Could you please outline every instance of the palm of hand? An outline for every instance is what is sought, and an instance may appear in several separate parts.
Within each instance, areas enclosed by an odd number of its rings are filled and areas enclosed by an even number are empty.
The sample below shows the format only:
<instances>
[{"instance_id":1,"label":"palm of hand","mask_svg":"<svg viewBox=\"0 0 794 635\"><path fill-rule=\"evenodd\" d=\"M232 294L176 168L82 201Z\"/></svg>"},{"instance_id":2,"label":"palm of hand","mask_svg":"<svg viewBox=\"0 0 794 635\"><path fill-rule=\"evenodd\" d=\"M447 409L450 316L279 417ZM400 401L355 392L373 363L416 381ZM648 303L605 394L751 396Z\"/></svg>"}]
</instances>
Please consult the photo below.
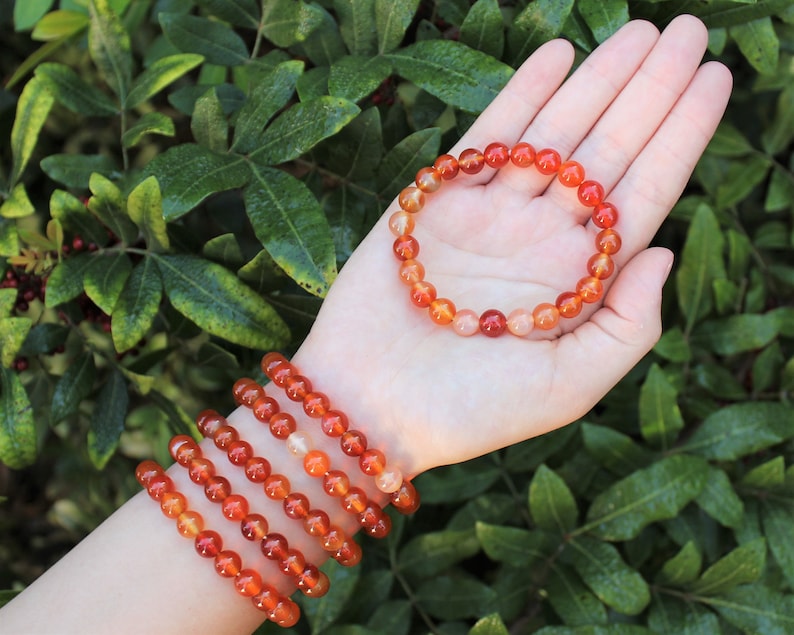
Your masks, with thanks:
<instances>
[{"instance_id":1,"label":"palm of hand","mask_svg":"<svg viewBox=\"0 0 794 635\"><path fill-rule=\"evenodd\" d=\"M571 47L557 40L536 51L450 153L500 140L510 146L522 139L538 147L552 147L583 164L588 176L604 184L608 199L622 211L617 228L625 245L615 258L619 269L601 303L586 306L579 317L562 321L558 329L521 338L511 336L462 338L430 321L425 312L410 305L406 286L399 281L387 219L397 206L394 202L344 267L299 355L311 360L312 372L326 378L360 429L371 434L414 473L438 465L460 461L559 427L581 416L651 348L660 333L660 288L672 262L667 250L645 248L680 193L719 120L730 92L730 75L718 64L699 65L707 37L701 23L690 17L676 19L661 36L649 24L633 22L607 41L560 87L571 64ZM509 165L496 172L487 166L478 175L460 175L431 196L417 219L416 235L429 281L459 308L510 310L553 301L560 292L573 289L595 249L590 210L577 202L575 191L532 169Z\"/></svg>"}]
</instances>

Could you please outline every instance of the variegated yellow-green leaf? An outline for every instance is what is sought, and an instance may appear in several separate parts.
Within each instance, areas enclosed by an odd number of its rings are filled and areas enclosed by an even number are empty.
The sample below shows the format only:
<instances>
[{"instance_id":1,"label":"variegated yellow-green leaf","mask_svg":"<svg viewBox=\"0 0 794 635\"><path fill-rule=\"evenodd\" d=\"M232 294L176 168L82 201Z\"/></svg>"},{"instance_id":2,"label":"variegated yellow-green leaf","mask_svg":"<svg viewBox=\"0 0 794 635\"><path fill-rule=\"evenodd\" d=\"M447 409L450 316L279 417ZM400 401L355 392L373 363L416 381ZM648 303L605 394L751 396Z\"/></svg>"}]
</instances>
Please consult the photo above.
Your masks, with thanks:
<instances>
[{"instance_id":1,"label":"variegated yellow-green leaf","mask_svg":"<svg viewBox=\"0 0 794 635\"><path fill-rule=\"evenodd\" d=\"M689 586L691 592L700 595L721 595L740 585L754 582L759 579L763 572L766 559L767 546L765 538L759 538L739 546L716 562L705 571L700 578Z\"/></svg>"},{"instance_id":2,"label":"variegated yellow-green leaf","mask_svg":"<svg viewBox=\"0 0 794 635\"><path fill-rule=\"evenodd\" d=\"M180 52L200 55L210 64L221 66L239 66L249 61L250 55L245 42L237 32L218 22L202 16L196 16L178 13L169 13L163 12L158 15L165 36Z\"/></svg>"},{"instance_id":3,"label":"variegated yellow-green leaf","mask_svg":"<svg viewBox=\"0 0 794 635\"><path fill-rule=\"evenodd\" d=\"M200 55L188 53L182 53L168 56L158 59L134 80L123 106L129 110L150 99L166 87L200 64L204 58Z\"/></svg>"},{"instance_id":4,"label":"variegated yellow-green leaf","mask_svg":"<svg viewBox=\"0 0 794 635\"><path fill-rule=\"evenodd\" d=\"M84 279L85 290L90 299L107 315L111 315L132 270L132 263L126 253L120 253L98 254L94 256L90 265L85 272Z\"/></svg>"},{"instance_id":5,"label":"variegated yellow-green leaf","mask_svg":"<svg viewBox=\"0 0 794 635\"><path fill-rule=\"evenodd\" d=\"M382 54L389 53L396 49L404 39L406 31L413 19L420 0L375 0L375 24L378 41L378 53Z\"/></svg>"},{"instance_id":6,"label":"variegated yellow-green leaf","mask_svg":"<svg viewBox=\"0 0 794 635\"><path fill-rule=\"evenodd\" d=\"M321 8L313 3L308 4L301 0L268 0L263 3L261 25L263 35L278 47L288 47L306 40L312 32L323 23L323 12Z\"/></svg>"},{"instance_id":7,"label":"variegated yellow-green leaf","mask_svg":"<svg viewBox=\"0 0 794 635\"><path fill-rule=\"evenodd\" d=\"M85 203L65 190L55 189L52 194L50 200L50 215L61 223L63 227L81 236L86 243L94 243L99 246L104 246L108 241L108 236L105 228L94 215L90 213Z\"/></svg>"},{"instance_id":8,"label":"variegated yellow-green leaf","mask_svg":"<svg viewBox=\"0 0 794 635\"><path fill-rule=\"evenodd\" d=\"M89 51L94 62L107 83L120 99L121 103L125 103L131 83L132 65L131 44L129 35L122 24L121 20L107 0L90 0L89 5L91 20L89 28Z\"/></svg>"},{"instance_id":9,"label":"variegated yellow-green leaf","mask_svg":"<svg viewBox=\"0 0 794 635\"><path fill-rule=\"evenodd\" d=\"M35 209L28 196L24 183L17 183L13 188L8 198L4 201L0 207L0 216L7 218L20 218L28 216L34 213Z\"/></svg>"},{"instance_id":10,"label":"variegated yellow-green leaf","mask_svg":"<svg viewBox=\"0 0 794 635\"><path fill-rule=\"evenodd\" d=\"M191 131L197 143L201 146L213 152L224 153L228 150L228 131L229 125L215 87L212 87L197 99L191 118Z\"/></svg>"},{"instance_id":11,"label":"variegated yellow-green leaf","mask_svg":"<svg viewBox=\"0 0 794 635\"><path fill-rule=\"evenodd\" d=\"M54 307L73 299L82 293L84 288L84 278L86 270L91 266L94 257L90 254L82 253L64 259L54 268L49 277L46 290L45 303L46 307Z\"/></svg>"},{"instance_id":12,"label":"variegated yellow-green leaf","mask_svg":"<svg viewBox=\"0 0 794 635\"><path fill-rule=\"evenodd\" d=\"M37 67L35 73L37 77L41 77L49 83L54 97L59 103L75 113L87 116L107 116L117 114L119 110L117 104L95 86L84 79L68 66L58 63L44 63Z\"/></svg>"},{"instance_id":13,"label":"variegated yellow-green leaf","mask_svg":"<svg viewBox=\"0 0 794 635\"><path fill-rule=\"evenodd\" d=\"M167 251L169 247L169 238L167 232L167 228L163 213L162 198L159 186L155 177L151 176L138 184L128 196L127 205L127 210L131 219L137 224L141 231L148 249L155 252Z\"/></svg>"},{"instance_id":14,"label":"variegated yellow-green leaf","mask_svg":"<svg viewBox=\"0 0 794 635\"><path fill-rule=\"evenodd\" d=\"M148 332L157 313L162 295L162 283L156 266L151 258L144 258L131 272L115 305L112 316L112 337L116 350L121 353L133 348Z\"/></svg>"},{"instance_id":15,"label":"variegated yellow-green leaf","mask_svg":"<svg viewBox=\"0 0 794 635\"><path fill-rule=\"evenodd\" d=\"M375 25L374 3L370 0L334 0L334 7L339 24L340 33L351 54L355 55L372 56L377 52L377 33Z\"/></svg>"},{"instance_id":16,"label":"variegated yellow-green leaf","mask_svg":"<svg viewBox=\"0 0 794 635\"><path fill-rule=\"evenodd\" d=\"M82 401L92 391L96 375L96 369L92 352L83 352L73 359L57 382L54 389L50 416L53 424L76 413Z\"/></svg>"},{"instance_id":17,"label":"variegated yellow-green leaf","mask_svg":"<svg viewBox=\"0 0 794 635\"><path fill-rule=\"evenodd\" d=\"M10 368L23 344L24 341L33 324L32 320L27 317L0 317L0 333L2 333L2 337L0 337L0 364L5 368Z\"/></svg>"},{"instance_id":18,"label":"variegated yellow-green leaf","mask_svg":"<svg viewBox=\"0 0 794 635\"><path fill-rule=\"evenodd\" d=\"M72 10L62 9L50 12L43 16L36 24L31 34L32 39L39 41L45 41L49 42L64 39L76 34L88 27L90 21L88 15L82 12ZM28 3L15 3L15 5L24 4Z\"/></svg>"},{"instance_id":19,"label":"variegated yellow-green leaf","mask_svg":"<svg viewBox=\"0 0 794 635\"><path fill-rule=\"evenodd\" d=\"M131 126L126 130L122 136L122 143L124 147L128 148L136 146L145 136L153 134L170 137L174 136L176 131L174 123L170 117L160 112L153 111L144 114Z\"/></svg>"},{"instance_id":20,"label":"variegated yellow-green leaf","mask_svg":"<svg viewBox=\"0 0 794 635\"><path fill-rule=\"evenodd\" d=\"M30 464L34 461L36 453L36 438L33 411L30 400L18 375L12 371L0 366L0 461L12 469L20 469Z\"/></svg>"},{"instance_id":21,"label":"variegated yellow-green leaf","mask_svg":"<svg viewBox=\"0 0 794 635\"><path fill-rule=\"evenodd\" d=\"M21 176L31 156L38 139L41 130L55 100L48 82L37 77L33 77L26 85L19 98L11 134L11 148L13 159L11 170L9 176L9 184L15 185Z\"/></svg>"},{"instance_id":22,"label":"variegated yellow-green leaf","mask_svg":"<svg viewBox=\"0 0 794 635\"><path fill-rule=\"evenodd\" d=\"M101 174L95 173L90 176L89 186L93 195L88 202L88 209L102 221L123 243L128 245L134 243L138 236L138 229L130 218L126 209L126 203L118 187L111 181Z\"/></svg>"}]
</instances>

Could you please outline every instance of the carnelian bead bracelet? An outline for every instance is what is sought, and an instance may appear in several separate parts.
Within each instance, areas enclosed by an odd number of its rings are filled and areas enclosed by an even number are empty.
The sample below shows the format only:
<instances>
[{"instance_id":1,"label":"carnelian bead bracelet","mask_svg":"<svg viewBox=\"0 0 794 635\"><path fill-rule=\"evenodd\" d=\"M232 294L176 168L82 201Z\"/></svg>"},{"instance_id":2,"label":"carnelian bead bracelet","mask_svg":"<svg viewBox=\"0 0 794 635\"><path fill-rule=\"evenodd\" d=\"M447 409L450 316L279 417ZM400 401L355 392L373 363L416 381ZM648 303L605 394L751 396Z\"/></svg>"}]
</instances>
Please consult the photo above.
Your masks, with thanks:
<instances>
[{"instance_id":1,"label":"carnelian bead bracelet","mask_svg":"<svg viewBox=\"0 0 794 635\"><path fill-rule=\"evenodd\" d=\"M250 598L254 606L266 614L267 619L283 627L295 626L300 617L300 609L291 599L282 595L272 586L264 582L256 569L244 568L240 556L233 550L223 549L223 542L220 534L205 527L203 518L199 513L189 510L186 497L175 489L173 482L160 465L149 459L139 464L136 470L136 478L152 499L160 502L161 509L168 518L175 519L178 532L184 537L193 539L196 552L202 557L213 560L216 572L221 576L232 580L236 590L241 596ZM181 465L186 465L192 460L200 458L199 446L184 443L185 436L169 444L180 456Z\"/></svg>"},{"instance_id":2,"label":"carnelian bead bracelet","mask_svg":"<svg viewBox=\"0 0 794 635\"><path fill-rule=\"evenodd\" d=\"M457 158L448 154L440 155L432 166L419 169L414 184L403 189L397 198L401 209L390 216L389 227L395 238L391 249L400 262L399 273L401 281L409 286L409 297L412 304L427 311L431 320L441 326L451 325L455 333L462 336L471 336L478 332L490 337L497 337L507 332L520 337L528 336L533 329L549 330L558 325L560 318L573 318L580 314L584 304L597 302L603 296L603 283L614 271L613 255L621 248L621 238L613 228L619 218L617 208L611 203L604 201L605 189L599 182L586 178L583 166L574 160L563 161L559 152L549 148L536 150L527 142L519 142L511 148L501 142L493 142L482 151L471 148L463 150ZM562 185L576 189L579 203L592 209L591 220L600 230L595 238L596 253L586 263L586 275L577 282L574 290L561 293L554 302L544 302L531 309L518 307L507 315L498 309L489 309L478 315L470 309L458 309L452 300L438 296L435 286L425 279L425 269L417 259L420 248L418 240L413 235L416 214L423 209L427 195L437 191L445 181L454 179L459 173L476 174L486 167L499 169L511 163L520 169L534 165L542 175L555 176Z\"/></svg>"}]
</instances>

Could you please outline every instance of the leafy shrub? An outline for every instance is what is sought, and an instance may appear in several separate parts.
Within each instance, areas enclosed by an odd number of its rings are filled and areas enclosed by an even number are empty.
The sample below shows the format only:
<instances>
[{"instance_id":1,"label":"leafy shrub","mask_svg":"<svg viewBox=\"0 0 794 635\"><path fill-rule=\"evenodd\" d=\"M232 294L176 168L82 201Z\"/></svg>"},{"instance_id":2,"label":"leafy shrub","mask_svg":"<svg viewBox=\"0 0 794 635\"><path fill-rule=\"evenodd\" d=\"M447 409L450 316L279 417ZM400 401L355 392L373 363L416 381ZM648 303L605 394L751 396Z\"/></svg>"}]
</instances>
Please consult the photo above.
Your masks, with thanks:
<instances>
[{"instance_id":1,"label":"leafy shrub","mask_svg":"<svg viewBox=\"0 0 794 635\"><path fill-rule=\"evenodd\" d=\"M710 26L710 52L733 68L737 86L725 120L657 241L677 251L678 265L666 295L664 335L655 350L584 419L556 432L461 465L431 471L419 479L425 507L412 519L395 519L396 532L385 544L367 544L367 563L355 570L336 570L330 595L305 607L307 617L295 632L346 634L388 633L503 634L537 632L545 635L675 633L789 633L794 631L794 445L794 326L792 245L794 102L794 11L789 0L730 1L498 0L192 0L3 1L0 8L6 88L0 95L4 144L0 149L0 453L3 502L0 585L12 590L35 576L135 491L131 466L143 455L162 458L168 436L189 429L192 415L204 406L231 407L228 386L241 374L254 374L262 349L292 349L300 343L340 265L404 183L457 138L537 45L562 34L585 55L631 17L646 17L661 27L680 11L695 11Z\"/></svg>"}]
</instances>

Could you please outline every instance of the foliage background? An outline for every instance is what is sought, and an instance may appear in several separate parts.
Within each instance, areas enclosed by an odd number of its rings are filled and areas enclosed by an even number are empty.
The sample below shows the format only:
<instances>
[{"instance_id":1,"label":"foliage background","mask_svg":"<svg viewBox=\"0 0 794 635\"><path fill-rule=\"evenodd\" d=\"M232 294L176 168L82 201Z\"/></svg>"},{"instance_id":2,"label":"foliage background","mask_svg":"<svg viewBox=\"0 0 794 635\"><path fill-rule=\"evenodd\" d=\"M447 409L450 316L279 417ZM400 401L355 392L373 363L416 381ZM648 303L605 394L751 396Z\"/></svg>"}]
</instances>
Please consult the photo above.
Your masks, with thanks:
<instances>
[{"instance_id":1,"label":"foliage background","mask_svg":"<svg viewBox=\"0 0 794 635\"><path fill-rule=\"evenodd\" d=\"M580 58L632 17L649 18L661 28L675 15L693 11L710 27L709 53L733 69L736 87L724 122L657 241L677 251L677 268L666 290L664 336L653 352L583 420L555 433L419 478L424 506L412 519L395 518L395 532L386 542L368 542L362 567L333 571L332 593L307 605L296 633L343 635L431 633L458 634L789 633L794 631L794 408L794 274L792 216L794 197L794 8L790 0L477 0L138 0L0 0L0 69L6 86L0 93L0 587L3 601L12 597L136 491L132 468L141 457L164 457L165 441L203 407L231 408L229 385L241 374L254 375L263 349L294 350L306 332L335 273L385 206L418 169L455 141L534 47L559 34L575 42Z\"/></svg>"}]
</instances>

